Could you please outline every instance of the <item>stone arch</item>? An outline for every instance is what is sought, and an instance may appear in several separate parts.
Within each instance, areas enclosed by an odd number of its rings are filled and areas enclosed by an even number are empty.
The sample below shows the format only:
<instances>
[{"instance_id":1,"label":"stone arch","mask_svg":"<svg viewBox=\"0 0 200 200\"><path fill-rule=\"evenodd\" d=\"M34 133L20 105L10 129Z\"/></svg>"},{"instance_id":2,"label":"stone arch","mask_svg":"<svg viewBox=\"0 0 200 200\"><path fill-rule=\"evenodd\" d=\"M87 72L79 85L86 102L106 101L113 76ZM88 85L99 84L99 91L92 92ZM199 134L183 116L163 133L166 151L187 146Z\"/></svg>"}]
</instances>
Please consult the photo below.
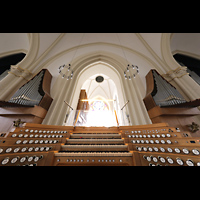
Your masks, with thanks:
<instances>
[{"instance_id":1,"label":"stone arch","mask_svg":"<svg viewBox=\"0 0 200 200\"><path fill-rule=\"evenodd\" d=\"M166 67L166 72L171 71L169 70L174 70L180 67L180 66L175 60L173 57L170 46L171 33L163 33L161 39L161 48L162 56L166 64L167 68Z\"/></svg>"},{"instance_id":2,"label":"stone arch","mask_svg":"<svg viewBox=\"0 0 200 200\"><path fill-rule=\"evenodd\" d=\"M125 103L124 96L125 96L122 91L123 91L123 86L119 83L122 82L121 77L117 72L115 68L107 63L101 61L99 62L94 62L84 67L77 76L76 81L77 84L74 87L72 95L71 95L72 97L69 102L72 106L72 107L76 108L77 101L78 99L79 93L83 84L85 81L86 80L93 75L97 74L100 66L102 67L102 74L109 76L111 78L115 85L115 88L112 89L117 89L118 96L120 100L121 105L123 105ZM113 105L111 104L108 105L113 108ZM104 60L103 58L102 60Z\"/></svg>"},{"instance_id":3,"label":"stone arch","mask_svg":"<svg viewBox=\"0 0 200 200\"><path fill-rule=\"evenodd\" d=\"M161 49L163 58L165 62L169 69L169 70L166 75L166 78L173 79L173 80L182 91L182 92L188 100L192 100L197 99L199 98L199 94L200 88L198 84L190 77L186 71L186 67L183 67L176 62L176 61L173 57L170 46L171 33L164 33L162 34L161 43Z\"/></svg>"},{"instance_id":4,"label":"stone arch","mask_svg":"<svg viewBox=\"0 0 200 200\"><path fill-rule=\"evenodd\" d=\"M12 93L29 79L32 75L32 74L28 69L30 66L34 61L37 55L39 47L39 34L37 33L30 33L28 34L29 40L29 48L26 55L23 59L23 60L18 63L17 65L11 66L11 70L7 76L1 81L0 88L0 99L3 100L7 100L11 97Z\"/></svg>"},{"instance_id":5,"label":"stone arch","mask_svg":"<svg viewBox=\"0 0 200 200\"><path fill-rule=\"evenodd\" d=\"M58 110L53 108L60 105L59 101L60 102L64 99L68 102L75 107L77 102L73 102L74 97L73 99L72 97L76 96L78 100L78 97L79 93L76 89L78 84L81 85L80 81L79 80L81 76L87 69L91 67L91 65L100 61L107 63L107 65L115 71L117 77L121 76L120 75L115 68L112 67L113 63L114 63L115 67L117 65L117 61L108 55L108 53L102 53L104 52L99 53L96 52L91 55L85 55L78 59L77 60L76 58L72 64L74 67L74 77L72 80L66 81L66 79L62 79L61 77L58 77L52 92L53 92L53 97L59 97L53 102L55 105L52 109L57 112ZM56 89L58 85L63 85L62 90L62 94ZM58 117L61 119L56 119L57 123L61 123L59 122L64 118L62 117ZM65 96L63 93L65 89L63 88L66 88ZM52 118L51 122L55 122ZM62 109L59 110L64 110L64 105ZM90 74L88 74L89 78ZM51 116L52 117L52 113Z\"/></svg>"},{"instance_id":6,"label":"stone arch","mask_svg":"<svg viewBox=\"0 0 200 200\"><path fill-rule=\"evenodd\" d=\"M40 41L39 38L39 33L29 33L29 48L25 57L22 61L18 64L20 67L25 69L30 67L30 66L35 60L38 53Z\"/></svg>"},{"instance_id":7,"label":"stone arch","mask_svg":"<svg viewBox=\"0 0 200 200\"><path fill-rule=\"evenodd\" d=\"M21 67L19 68L27 68L31 65L29 64L33 63L33 62L37 55L39 47L39 33L15 33L11 34L6 33L5 35L6 39L5 41L0 41L0 45L2 42L6 43L6 45L2 45L4 48L4 53L0 48L0 57L2 57L17 53L24 53L27 55L16 65L19 66Z\"/></svg>"},{"instance_id":8,"label":"stone arch","mask_svg":"<svg viewBox=\"0 0 200 200\"><path fill-rule=\"evenodd\" d=\"M133 84L133 82L137 82L139 79L139 77L134 80L128 82L124 79L123 74L124 66L126 66L126 60L121 57L117 56L113 53L102 51L97 51L97 52L86 54L78 57L74 60L72 64L74 67L74 75L73 79L68 81L59 77L57 78L56 82L52 91L53 93L53 98L56 97L53 102L52 106L51 106L49 111L49 115L47 114L46 118L43 123L49 124L62 125L65 115L67 111L66 105L63 104L64 99L65 100L70 103L74 103L72 100L75 94L75 88L77 88L77 81L83 72L93 63L101 61L107 63L116 73L120 80L119 84L123 87L122 94L125 100L136 98L140 98L140 101L142 102L141 96L139 89L134 89L135 95L130 93L134 87L136 87L140 84ZM133 124L142 124L151 123L146 110L145 106L141 103L138 103L139 101L138 99L133 99L126 108L126 109L131 119ZM63 86L60 92L57 88Z\"/></svg>"}]
</instances>

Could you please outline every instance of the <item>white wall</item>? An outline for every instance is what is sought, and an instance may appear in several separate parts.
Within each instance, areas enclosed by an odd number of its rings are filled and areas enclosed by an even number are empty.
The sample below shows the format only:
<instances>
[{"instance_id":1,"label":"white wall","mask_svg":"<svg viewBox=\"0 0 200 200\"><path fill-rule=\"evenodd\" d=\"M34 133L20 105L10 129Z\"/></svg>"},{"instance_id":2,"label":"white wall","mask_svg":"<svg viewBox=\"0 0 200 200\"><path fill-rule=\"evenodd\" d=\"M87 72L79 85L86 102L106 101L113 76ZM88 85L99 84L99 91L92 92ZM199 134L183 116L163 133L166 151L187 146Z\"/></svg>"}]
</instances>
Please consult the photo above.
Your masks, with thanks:
<instances>
[{"instance_id":1,"label":"white wall","mask_svg":"<svg viewBox=\"0 0 200 200\"><path fill-rule=\"evenodd\" d=\"M18 50L22 50L24 53L28 51L29 47L29 42L28 35L25 33L0 33L0 54L8 52L12 52Z\"/></svg>"}]
</instances>

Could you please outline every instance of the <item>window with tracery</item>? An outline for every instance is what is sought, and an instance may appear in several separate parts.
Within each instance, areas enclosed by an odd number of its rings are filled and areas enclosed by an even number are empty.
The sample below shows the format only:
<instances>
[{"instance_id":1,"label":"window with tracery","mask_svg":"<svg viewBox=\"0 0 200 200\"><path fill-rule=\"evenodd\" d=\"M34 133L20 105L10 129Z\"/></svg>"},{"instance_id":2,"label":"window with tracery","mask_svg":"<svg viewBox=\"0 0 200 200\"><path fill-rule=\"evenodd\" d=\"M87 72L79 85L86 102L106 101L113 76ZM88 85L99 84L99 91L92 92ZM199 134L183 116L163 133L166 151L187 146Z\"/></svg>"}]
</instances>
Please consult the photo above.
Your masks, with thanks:
<instances>
[{"instance_id":1,"label":"window with tracery","mask_svg":"<svg viewBox=\"0 0 200 200\"><path fill-rule=\"evenodd\" d=\"M90 106L90 110L95 111L99 111L108 110L108 106L104 101L100 101L99 100L91 102Z\"/></svg>"}]
</instances>

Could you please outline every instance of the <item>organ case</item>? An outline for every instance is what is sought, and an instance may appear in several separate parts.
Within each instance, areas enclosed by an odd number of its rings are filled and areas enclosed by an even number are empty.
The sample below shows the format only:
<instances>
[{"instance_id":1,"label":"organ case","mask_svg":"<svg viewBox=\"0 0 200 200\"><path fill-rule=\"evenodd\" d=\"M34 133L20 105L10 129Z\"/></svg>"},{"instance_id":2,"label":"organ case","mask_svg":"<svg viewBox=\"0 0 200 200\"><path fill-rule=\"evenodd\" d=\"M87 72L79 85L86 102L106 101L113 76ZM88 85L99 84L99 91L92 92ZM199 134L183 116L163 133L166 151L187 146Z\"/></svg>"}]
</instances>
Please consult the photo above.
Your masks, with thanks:
<instances>
[{"instance_id":1,"label":"organ case","mask_svg":"<svg viewBox=\"0 0 200 200\"><path fill-rule=\"evenodd\" d=\"M149 72L146 76L146 83L147 89L145 98L143 100L147 110L150 118L153 123L167 122L170 126L178 127L184 131L188 131L188 127L187 125L192 123L196 121L194 117L195 115L199 115L200 112L196 106L200 106L200 98L192 101L186 101L183 96L179 93L177 89L161 76L155 69L149 71ZM197 136L200 132L193 133Z\"/></svg>"},{"instance_id":2,"label":"organ case","mask_svg":"<svg viewBox=\"0 0 200 200\"><path fill-rule=\"evenodd\" d=\"M47 69L43 69L36 75L30 80L18 89L9 101L0 101L0 116L1 126L0 131L7 131L12 127L14 119L15 120L20 119L25 122L39 123L43 123L42 122L53 100L50 95L50 88L52 76Z\"/></svg>"}]
</instances>

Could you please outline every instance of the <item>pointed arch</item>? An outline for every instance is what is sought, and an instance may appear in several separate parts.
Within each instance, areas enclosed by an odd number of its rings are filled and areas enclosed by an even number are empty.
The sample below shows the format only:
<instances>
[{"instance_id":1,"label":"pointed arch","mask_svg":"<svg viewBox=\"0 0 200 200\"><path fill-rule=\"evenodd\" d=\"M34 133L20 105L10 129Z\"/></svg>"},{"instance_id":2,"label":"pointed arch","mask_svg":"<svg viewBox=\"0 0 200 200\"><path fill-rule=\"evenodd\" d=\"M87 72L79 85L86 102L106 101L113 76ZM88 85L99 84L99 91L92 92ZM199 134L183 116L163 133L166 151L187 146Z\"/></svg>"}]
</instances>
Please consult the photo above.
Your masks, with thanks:
<instances>
[{"instance_id":1,"label":"pointed arch","mask_svg":"<svg viewBox=\"0 0 200 200\"><path fill-rule=\"evenodd\" d=\"M177 69L177 68L181 66L177 63L173 57L170 46L171 33L163 33L161 37L161 48L162 56L165 62L167 67L166 72L170 71L171 70Z\"/></svg>"},{"instance_id":2,"label":"pointed arch","mask_svg":"<svg viewBox=\"0 0 200 200\"><path fill-rule=\"evenodd\" d=\"M124 67L127 63L125 59L120 56L110 52L104 51L96 51L92 53L88 53L81 55L74 59L72 64L74 72L73 79L68 81L59 77L57 79L53 87L52 93L51 93L54 99L49 111L50 115L47 114L44 124L49 124L62 125L66 114L70 111L63 102L65 100L74 108L76 108L81 87L85 80L94 75L95 71L90 69L98 63L103 63L106 68L107 72L111 73L115 83L118 90L119 107L123 106L128 99L130 102L124 110L130 117L132 124L147 124L151 123L147 112L143 103L138 104L138 102L142 102L142 94L131 94L133 90L140 93L140 88L136 91L133 87L144 87L139 85L141 82L139 77L134 80L130 81L125 80L123 75ZM138 100L134 99L138 97ZM133 82L138 82L134 84Z\"/></svg>"}]
</instances>

